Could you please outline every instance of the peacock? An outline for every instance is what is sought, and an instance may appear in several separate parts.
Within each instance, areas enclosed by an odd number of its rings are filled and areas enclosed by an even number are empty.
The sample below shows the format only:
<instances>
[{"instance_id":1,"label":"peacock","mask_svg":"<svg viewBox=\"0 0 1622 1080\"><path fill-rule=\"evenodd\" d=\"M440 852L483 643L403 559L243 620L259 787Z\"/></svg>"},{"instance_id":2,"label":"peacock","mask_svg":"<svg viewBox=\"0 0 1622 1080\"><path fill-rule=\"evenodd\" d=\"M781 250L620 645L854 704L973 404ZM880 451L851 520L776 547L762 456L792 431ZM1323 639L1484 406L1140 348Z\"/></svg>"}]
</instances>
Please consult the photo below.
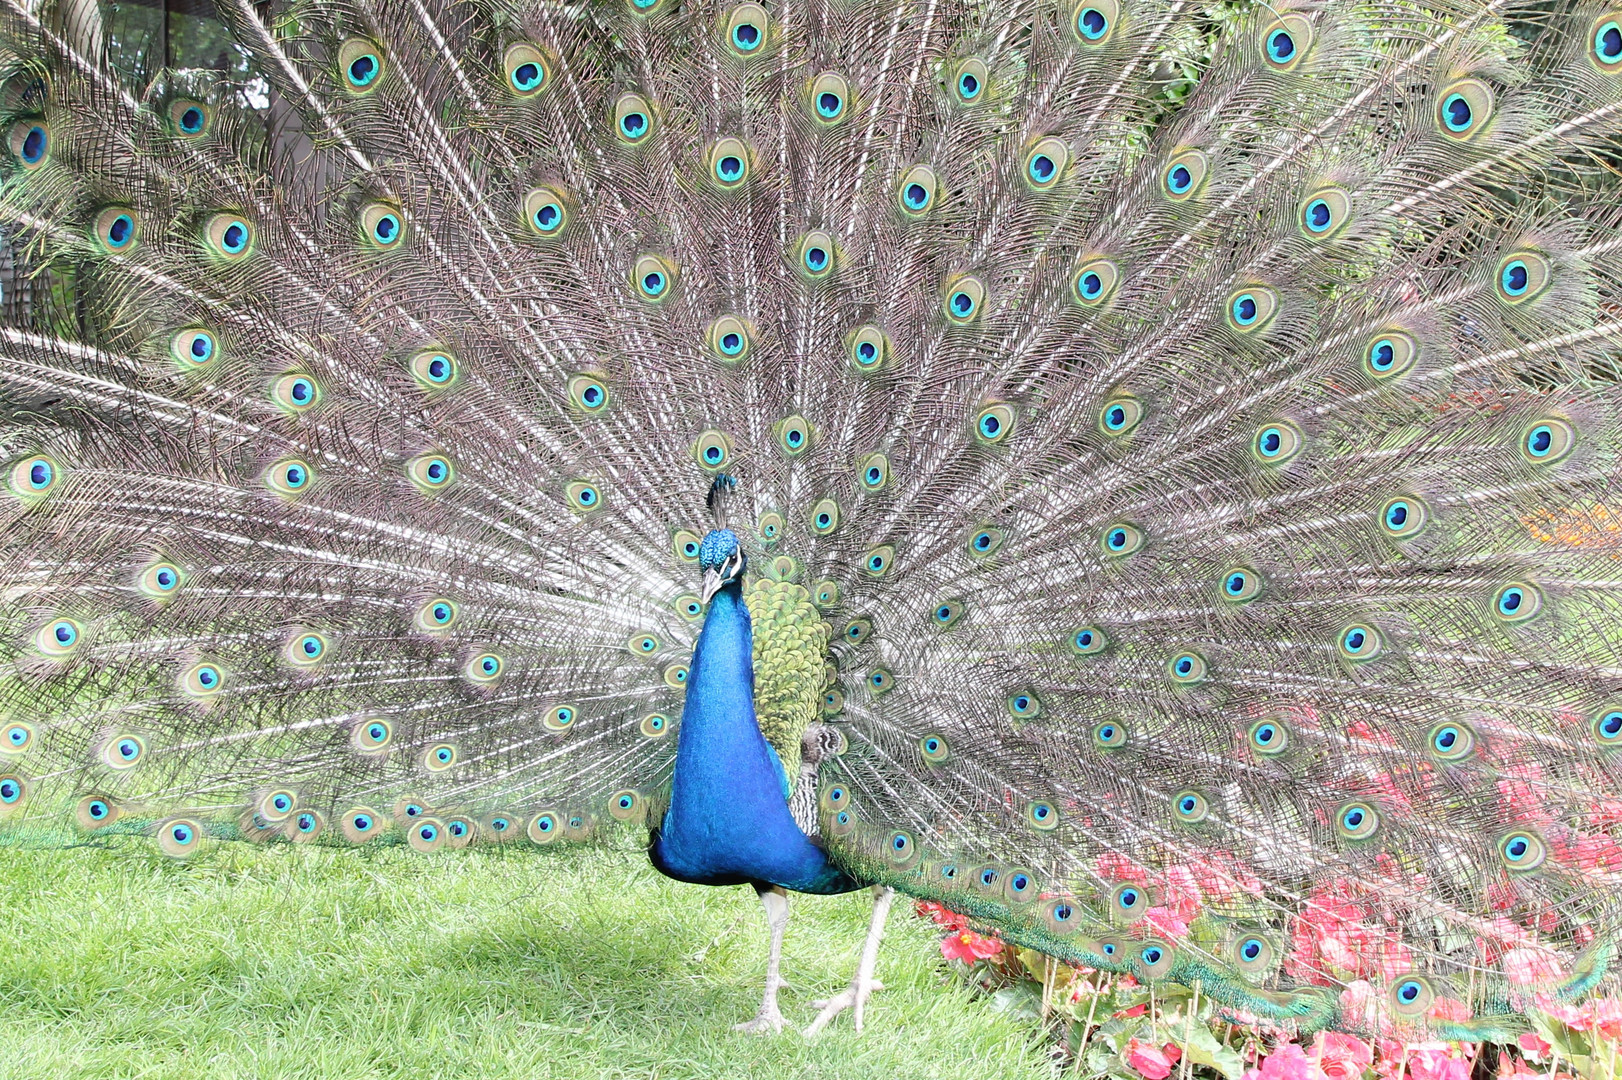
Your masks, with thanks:
<instances>
[{"instance_id":1,"label":"peacock","mask_svg":"<svg viewBox=\"0 0 1622 1080\"><path fill-rule=\"evenodd\" d=\"M864 1014L886 917L897 890L1064 962L1187 986L1226 1011L1297 1031L1393 1029L1486 1039L1614 981L1622 879L1622 8L1588 0L289 0L218 0L217 7L8 0L0 8L0 452L0 840L68 844L139 834L178 860L226 843L403 844L420 853L636 839L673 879L757 890L772 936L762 1006L743 1030L777 1032L788 895L874 891L874 918L855 978L809 1025ZM1312 931L1330 919L1370 943L1350 959Z\"/></svg>"}]
</instances>

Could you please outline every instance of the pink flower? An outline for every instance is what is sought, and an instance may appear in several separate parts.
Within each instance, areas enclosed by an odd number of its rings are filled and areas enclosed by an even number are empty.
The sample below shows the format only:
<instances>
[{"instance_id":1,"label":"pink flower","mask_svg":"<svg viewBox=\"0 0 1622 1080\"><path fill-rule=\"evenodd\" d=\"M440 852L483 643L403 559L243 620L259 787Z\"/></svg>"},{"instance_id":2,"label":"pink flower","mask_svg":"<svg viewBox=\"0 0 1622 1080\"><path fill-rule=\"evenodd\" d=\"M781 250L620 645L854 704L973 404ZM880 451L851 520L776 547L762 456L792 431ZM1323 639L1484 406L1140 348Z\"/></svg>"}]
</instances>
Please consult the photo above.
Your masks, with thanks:
<instances>
[{"instance_id":1,"label":"pink flower","mask_svg":"<svg viewBox=\"0 0 1622 1080\"><path fill-rule=\"evenodd\" d=\"M1313 1064L1300 1046L1292 1043L1286 1043L1278 1046L1262 1063L1260 1069L1247 1070L1242 1080L1317 1080Z\"/></svg>"},{"instance_id":2,"label":"pink flower","mask_svg":"<svg viewBox=\"0 0 1622 1080\"><path fill-rule=\"evenodd\" d=\"M1373 1048L1367 1043L1353 1036L1336 1033L1326 1033L1322 1037L1319 1047L1319 1069L1328 1080L1359 1080L1364 1070L1373 1064Z\"/></svg>"},{"instance_id":3,"label":"pink flower","mask_svg":"<svg viewBox=\"0 0 1622 1080\"><path fill-rule=\"evenodd\" d=\"M992 957L1001 952L1003 946L999 940L982 936L970 930L964 929L943 939L940 946L943 956L949 959L972 963L976 960Z\"/></svg>"},{"instance_id":4,"label":"pink flower","mask_svg":"<svg viewBox=\"0 0 1622 1080\"><path fill-rule=\"evenodd\" d=\"M1148 1080L1165 1080L1170 1074L1174 1065L1181 1058L1181 1050L1170 1043L1158 1048L1135 1038L1130 1038L1123 1055L1128 1065Z\"/></svg>"},{"instance_id":5,"label":"pink flower","mask_svg":"<svg viewBox=\"0 0 1622 1080\"><path fill-rule=\"evenodd\" d=\"M926 917L939 924L945 925L953 929L961 929L966 927L966 918L946 908L938 903L920 900L915 903L915 913L920 917Z\"/></svg>"},{"instance_id":6,"label":"pink flower","mask_svg":"<svg viewBox=\"0 0 1622 1080\"><path fill-rule=\"evenodd\" d=\"M1465 1002L1445 997L1437 997L1433 1003L1429 1015L1430 1019L1460 1021L1469 1019L1473 1013L1471 1007Z\"/></svg>"},{"instance_id":7,"label":"pink flower","mask_svg":"<svg viewBox=\"0 0 1622 1080\"><path fill-rule=\"evenodd\" d=\"M1552 1045L1535 1032L1530 1032L1521 1033L1517 1040L1517 1046L1525 1054L1539 1061L1549 1054Z\"/></svg>"},{"instance_id":8,"label":"pink flower","mask_svg":"<svg viewBox=\"0 0 1622 1080\"><path fill-rule=\"evenodd\" d=\"M1179 938L1186 936L1189 931L1188 925L1178 911L1164 906L1156 906L1148 909L1145 915L1145 921L1159 934L1170 937Z\"/></svg>"},{"instance_id":9,"label":"pink flower","mask_svg":"<svg viewBox=\"0 0 1622 1080\"><path fill-rule=\"evenodd\" d=\"M1148 1006L1146 1003L1141 1003L1128 1009L1114 1013L1113 1018L1131 1018L1142 1015L1147 1012Z\"/></svg>"},{"instance_id":10,"label":"pink flower","mask_svg":"<svg viewBox=\"0 0 1622 1080\"><path fill-rule=\"evenodd\" d=\"M1465 1058L1461 1049L1456 1044L1436 1043L1424 1043L1412 1047L1413 1053L1409 1059L1407 1071L1415 1080L1470 1080L1472 1063Z\"/></svg>"},{"instance_id":11,"label":"pink flower","mask_svg":"<svg viewBox=\"0 0 1622 1080\"><path fill-rule=\"evenodd\" d=\"M1525 986L1558 981L1561 975L1560 966L1555 956L1547 950L1533 947L1518 947L1505 952L1501 964L1507 979L1512 985Z\"/></svg>"}]
</instances>

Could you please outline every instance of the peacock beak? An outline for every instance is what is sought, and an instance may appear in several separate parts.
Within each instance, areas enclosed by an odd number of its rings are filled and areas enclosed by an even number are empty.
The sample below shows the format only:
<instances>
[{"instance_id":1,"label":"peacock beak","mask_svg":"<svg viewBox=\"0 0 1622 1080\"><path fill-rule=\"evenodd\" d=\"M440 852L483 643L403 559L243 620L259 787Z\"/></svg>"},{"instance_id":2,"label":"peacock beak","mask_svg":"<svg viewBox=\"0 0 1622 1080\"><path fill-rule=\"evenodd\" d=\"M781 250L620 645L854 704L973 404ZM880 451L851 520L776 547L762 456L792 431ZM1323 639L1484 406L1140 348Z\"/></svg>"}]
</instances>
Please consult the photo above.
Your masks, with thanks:
<instances>
[{"instance_id":1,"label":"peacock beak","mask_svg":"<svg viewBox=\"0 0 1622 1080\"><path fill-rule=\"evenodd\" d=\"M702 582L700 599L702 604L708 604L713 597L726 583L726 579L718 568L706 568L704 572Z\"/></svg>"}]
</instances>

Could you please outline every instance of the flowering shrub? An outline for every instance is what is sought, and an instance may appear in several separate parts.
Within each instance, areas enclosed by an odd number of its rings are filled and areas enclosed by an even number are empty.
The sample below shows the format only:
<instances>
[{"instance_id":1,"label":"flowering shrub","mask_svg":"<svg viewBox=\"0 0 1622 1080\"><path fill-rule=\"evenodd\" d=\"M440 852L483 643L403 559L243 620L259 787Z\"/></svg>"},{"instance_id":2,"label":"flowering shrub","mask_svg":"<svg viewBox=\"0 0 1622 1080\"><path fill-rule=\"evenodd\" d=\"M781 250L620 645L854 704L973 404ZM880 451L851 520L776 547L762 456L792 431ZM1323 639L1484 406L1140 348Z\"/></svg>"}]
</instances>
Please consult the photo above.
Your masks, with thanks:
<instances>
[{"instance_id":1,"label":"flowering shrub","mask_svg":"<svg viewBox=\"0 0 1622 1080\"><path fill-rule=\"evenodd\" d=\"M1622 998L1598 998L1576 1006L1537 994L1524 1003L1529 1030L1490 1050L1476 1042L1403 1039L1384 1017L1381 990L1364 976L1383 977L1412 970L1390 936L1368 930L1360 910L1352 903L1323 905L1314 943L1320 957L1346 976L1341 996L1342 1013L1365 1033L1322 1032L1306 1037L1215 1003L1192 988L1172 983L1141 984L1137 978L1058 963L1032 950L1017 948L971 929L966 918L936 903L919 901L915 912L946 929L941 954L1000 1007L1057 1025L1080 1076L1133 1080L1215 1080L1467 1080L1496 1073L1500 1080L1617 1080L1622 1062ZM1194 916L1201 884L1191 879L1182 898L1167 890L1146 919L1166 929ZM1429 1017L1436 1022L1465 1021L1475 1015L1467 1002L1443 996L1435 1000ZM1513 980L1516 951L1527 953L1523 963L1534 970L1541 954L1529 943L1501 954Z\"/></svg>"}]
</instances>

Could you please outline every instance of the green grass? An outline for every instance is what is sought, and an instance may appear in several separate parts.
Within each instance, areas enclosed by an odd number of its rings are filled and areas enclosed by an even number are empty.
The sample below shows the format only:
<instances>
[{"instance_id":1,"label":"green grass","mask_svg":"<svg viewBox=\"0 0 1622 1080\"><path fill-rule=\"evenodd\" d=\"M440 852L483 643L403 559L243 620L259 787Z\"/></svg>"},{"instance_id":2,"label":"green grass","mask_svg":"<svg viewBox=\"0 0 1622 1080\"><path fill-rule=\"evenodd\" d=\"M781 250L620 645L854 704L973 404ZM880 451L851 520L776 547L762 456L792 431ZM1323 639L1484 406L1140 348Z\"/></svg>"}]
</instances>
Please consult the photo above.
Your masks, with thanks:
<instances>
[{"instance_id":1,"label":"green grass","mask_svg":"<svg viewBox=\"0 0 1622 1080\"><path fill-rule=\"evenodd\" d=\"M764 1038L734 1034L730 1025L754 1015L764 970L767 931L751 889L690 887L663 879L635 851L592 849L414 855L402 848L351 852L228 844L194 865L173 864L131 842L112 849L0 852L0 1078L322 1078L519 1078L658 1077L1020 1078L1052 1076L1039 1032L973 998L940 967L935 931L897 903L878 966L887 988L872 998L863 1035L853 1034L848 1013L813 1041L790 1031ZM795 898L784 953L784 1014L801 1028L814 1016L810 1002L845 985L857 960L870 904L865 895Z\"/></svg>"}]
</instances>

